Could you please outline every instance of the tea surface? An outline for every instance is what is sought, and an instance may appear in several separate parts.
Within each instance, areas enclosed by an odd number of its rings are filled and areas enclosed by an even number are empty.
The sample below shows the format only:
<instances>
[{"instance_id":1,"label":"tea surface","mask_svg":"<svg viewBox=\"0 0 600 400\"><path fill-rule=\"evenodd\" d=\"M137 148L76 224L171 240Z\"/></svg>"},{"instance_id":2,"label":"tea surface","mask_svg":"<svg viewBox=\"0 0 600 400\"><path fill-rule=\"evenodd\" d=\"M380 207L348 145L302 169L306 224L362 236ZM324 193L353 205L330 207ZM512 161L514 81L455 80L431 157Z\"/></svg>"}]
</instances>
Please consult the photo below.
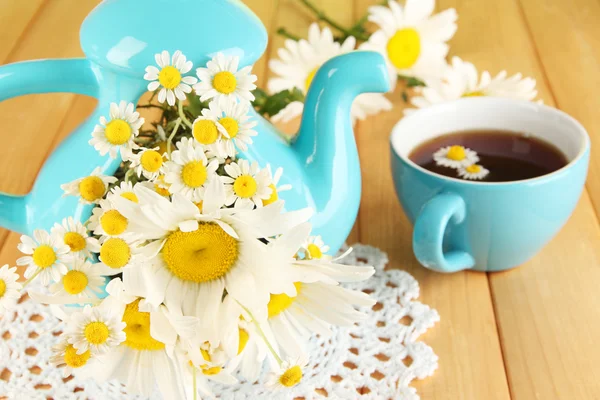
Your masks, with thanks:
<instances>
[{"instance_id":1,"label":"tea surface","mask_svg":"<svg viewBox=\"0 0 600 400\"><path fill-rule=\"evenodd\" d=\"M482 179L483 182L504 182L524 180L539 177L556 171L566 166L568 162L564 154L553 145L543 140L515 132L502 130L472 130L446 134L423 143L410 154L409 158L418 165L432 172L449 177L458 178L457 170L437 165L433 158L433 154L444 147L458 145L475 151L479 157L478 163L490 171L489 175Z\"/></svg>"}]
</instances>

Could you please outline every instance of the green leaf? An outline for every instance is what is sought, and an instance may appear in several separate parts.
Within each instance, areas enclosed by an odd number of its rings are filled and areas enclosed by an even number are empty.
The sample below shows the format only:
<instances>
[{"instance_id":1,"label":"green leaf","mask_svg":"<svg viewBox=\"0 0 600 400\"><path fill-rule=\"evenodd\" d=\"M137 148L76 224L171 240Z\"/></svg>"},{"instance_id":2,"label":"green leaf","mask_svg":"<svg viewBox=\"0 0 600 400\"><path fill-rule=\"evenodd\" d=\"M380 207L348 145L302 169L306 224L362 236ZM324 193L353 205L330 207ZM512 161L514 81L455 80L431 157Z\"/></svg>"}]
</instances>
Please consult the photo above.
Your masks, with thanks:
<instances>
[{"instance_id":1,"label":"green leaf","mask_svg":"<svg viewBox=\"0 0 600 400\"><path fill-rule=\"evenodd\" d=\"M269 96L261 90L261 92L258 97L256 92L254 92L256 98L254 105L258 113L271 117L277 114L291 103L297 101L304 102L305 97L301 90L294 88L291 90L285 90Z\"/></svg>"},{"instance_id":2,"label":"green leaf","mask_svg":"<svg viewBox=\"0 0 600 400\"><path fill-rule=\"evenodd\" d=\"M199 116L200 116L203 109L208 108L208 103L200 101L200 99L194 92L187 94L188 105L185 107L188 112L194 116L194 119Z\"/></svg>"}]
</instances>

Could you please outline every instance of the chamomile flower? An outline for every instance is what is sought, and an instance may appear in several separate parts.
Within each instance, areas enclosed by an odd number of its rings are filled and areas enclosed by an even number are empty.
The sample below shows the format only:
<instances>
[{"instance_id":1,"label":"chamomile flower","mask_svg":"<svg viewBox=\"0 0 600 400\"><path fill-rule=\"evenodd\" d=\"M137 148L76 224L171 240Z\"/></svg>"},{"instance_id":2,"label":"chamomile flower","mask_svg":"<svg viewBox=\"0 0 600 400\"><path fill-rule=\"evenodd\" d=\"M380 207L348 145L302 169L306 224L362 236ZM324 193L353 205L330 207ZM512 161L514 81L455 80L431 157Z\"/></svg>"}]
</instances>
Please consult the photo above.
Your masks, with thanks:
<instances>
[{"instance_id":1,"label":"chamomile flower","mask_svg":"<svg viewBox=\"0 0 600 400\"><path fill-rule=\"evenodd\" d=\"M480 96L501 97L533 101L537 95L536 82L533 78L523 78L520 73L507 78L506 70L493 77L486 70L479 75L474 65L453 56L451 65L441 79L434 79L426 80L427 87L421 88L420 95L412 98L411 103L418 108L426 107L431 105L464 97L473 97ZM405 109L409 113L412 109Z\"/></svg>"},{"instance_id":2,"label":"chamomile flower","mask_svg":"<svg viewBox=\"0 0 600 400\"><path fill-rule=\"evenodd\" d=\"M84 204L94 204L99 202L104 197L108 190L109 185L116 182L117 178L113 176L101 175L101 167L97 167L90 176L77 179L69 183L61 185L61 189L65 191L64 196L80 196L80 202Z\"/></svg>"},{"instance_id":3,"label":"chamomile flower","mask_svg":"<svg viewBox=\"0 0 600 400\"><path fill-rule=\"evenodd\" d=\"M110 200L100 200L99 207L95 207L92 211L92 216L90 217L88 227L96 236L102 236L119 237L126 233L129 222L130 221L117 211Z\"/></svg>"},{"instance_id":4,"label":"chamomile flower","mask_svg":"<svg viewBox=\"0 0 600 400\"><path fill-rule=\"evenodd\" d=\"M336 42L330 29L326 27L321 30L315 22L310 26L307 40L303 39L296 41L288 39L285 43L285 47L279 50L279 59L270 61L269 65L271 70L276 76L268 82L268 90L275 93L296 88L306 95L318 70L322 65L333 57L353 51L356 45L356 40L353 36L345 40L343 44ZM390 110L393 104L381 94L363 94L358 97L353 104L351 112L353 121L360 120L384 110ZM304 106L302 102L292 102L283 110L273 117L273 122L283 121L287 122L302 114Z\"/></svg>"},{"instance_id":5,"label":"chamomile flower","mask_svg":"<svg viewBox=\"0 0 600 400\"><path fill-rule=\"evenodd\" d=\"M100 274L98 270L94 268L90 262L82 259L76 259L74 261L66 274L62 276L60 281L51 285L50 290L53 296L57 296L61 298L72 297L79 299L84 298L95 298L100 294L105 283L105 278Z\"/></svg>"},{"instance_id":6,"label":"chamomile flower","mask_svg":"<svg viewBox=\"0 0 600 400\"><path fill-rule=\"evenodd\" d=\"M134 291L135 295L146 298L149 303L155 305L165 304L171 312L180 312L184 315L194 316L203 321L213 321L221 315L222 301L224 292L259 316L266 316L270 290L276 288L295 293L293 282L287 275L288 268L270 262L266 245L258 239L286 232L311 216L310 211L304 210L281 214L283 204L279 202L266 207L254 210L221 209L225 198L223 187L216 179L208 186L203 201L202 214L193 202L176 192L170 201L143 187L139 188L140 205L118 199L115 200L117 208L123 215L141 220L146 224L155 226L134 233L147 242L144 252L149 257L142 265L124 270L124 281L143 282ZM214 324L205 324L198 328L198 335L217 341Z\"/></svg>"},{"instance_id":7,"label":"chamomile flower","mask_svg":"<svg viewBox=\"0 0 600 400\"><path fill-rule=\"evenodd\" d=\"M253 323L248 322L240 317L237 322L239 328L227 330L229 334L225 341L232 341L228 346L232 350L229 355L233 357L228 366L231 370L238 370L241 375L249 382L253 382L257 381L262 371L261 367L267 357L268 350L267 346L259 333ZM274 338L270 338L270 343L276 343Z\"/></svg>"},{"instance_id":8,"label":"chamomile flower","mask_svg":"<svg viewBox=\"0 0 600 400\"><path fill-rule=\"evenodd\" d=\"M131 164L130 168L134 169L139 177L143 176L149 180L155 180L160 175L164 174L164 164L163 153L161 153L159 147L156 147L151 149L145 148L136 154L130 157Z\"/></svg>"},{"instance_id":9,"label":"chamomile flower","mask_svg":"<svg viewBox=\"0 0 600 400\"><path fill-rule=\"evenodd\" d=\"M25 278L30 279L35 275L38 275L42 285L46 286L52 280L56 282L60 280L61 276L68 272L65 263L71 260L69 253L71 248L63 243L62 239L43 230L35 230L33 233L33 238L25 235L21 235L21 242L17 246L20 252L27 255L17 259L17 265L22 266L29 266L24 274Z\"/></svg>"},{"instance_id":10,"label":"chamomile flower","mask_svg":"<svg viewBox=\"0 0 600 400\"><path fill-rule=\"evenodd\" d=\"M457 28L456 23L457 15L455 9L448 9L438 14L432 16L435 6L435 0L407 0L404 8L397 1L391 0L387 6L373 6L369 8L369 21L373 22L378 25L380 29L370 36L368 41L361 45L361 49L378 51L385 57L391 77L401 75L423 79L439 77L446 67L445 58L448 52L449 47L446 42L452 38Z\"/></svg>"},{"instance_id":11,"label":"chamomile flower","mask_svg":"<svg viewBox=\"0 0 600 400\"><path fill-rule=\"evenodd\" d=\"M251 74L252 66L245 67L238 71L239 63L239 57L233 56L227 56L219 52L211 61L209 61L206 68L199 68L195 71L200 81L194 86L195 91L202 101L206 101L212 99L218 99L222 97L233 98L242 101L250 102L255 100L254 96L251 92L257 87L254 83L257 79L256 75Z\"/></svg>"},{"instance_id":12,"label":"chamomile flower","mask_svg":"<svg viewBox=\"0 0 600 400\"><path fill-rule=\"evenodd\" d=\"M134 202L138 202L137 197L134 192L134 185L129 181L122 181L119 186L116 186L112 188L107 196L107 200L109 200L115 196L119 196Z\"/></svg>"},{"instance_id":13,"label":"chamomile flower","mask_svg":"<svg viewBox=\"0 0 600 400\"><path fill-rule=\"evenodd\" d=\"M470 149L457 145L444 147L433 154L433 158L437 165L457 169L463 167L467 167L478 162L479 158L476 152Z\"/></svg>"},{"instance_id":14,"label":"chamomile flower","mask_svg":"<svg viewBox=\"0 0 600 400\"><path fill-rule=\"evenodd\" d=\"M90 349L78 355L77 349L65 339L60 342L52 348L52 355L50 358L50 364L63 369L63 377L66 378L70 376L75 370L79 371L80 370L89 364L92 364L93 360Z\"/></svg>"},{"instance_id":15,"label":"chamomile flower","mask_svg":"<svg viewBox=\"0 0 600 400\"><path fill-rule=\"evenodd\" d=\"M177 144L178 149L171 154L171 160L165 163L165 182L170 185L169 190L172 194L179 193L185 197L195 202L202 201L206 185L216 178L216 171L219 165L216 160L208 160L203 146L194 144L192 140Z\"/></svg>"},{"instance_id":16,"label":"chamomile flower","mask_svg":"<svg viewBox=\"0 0 600 400\"><path fill-rule=\"evenodd\" d=\"M73 217L64 218L61 224L56 223L51 230L51 234L61 239L70 249L71 254L77 257L90 257L92 252L94 252L98 250L97 240L89 235L87 230L82 223L73 219Z\"/></svg>"},{"instance_id":17,"label":"chamomile flower","mask_svg":"<svg viewBox=\"0 0 600 400\"><path fill-rule=\"evenodd\" d=\"M142 254L141 243L134 235L129 233L116 237L103 237L100 241L99 262L93 266L101 274L107 276L113 276L123 272L126 268L134 266L141 262L144 258Z\"/></svg>"},{"instance_id":18,"label":"chamomile flower","mask_svg":"<svg viewBox=\"0 0 600 400\"><path fill-rule=\"evenodd\" d=\"M210 391L209 386L209 381L212 381L227 385L236 384L237 380L225 366L228 360L223 350L219 347L215 348L208 343L205 343L200 346L196 346L187 350L181 364L186 365L184 372L184 380L190 382L196 378L196 385L199 385L199 393L205 396L214 397Z\"/></svg>"},{"instance_id":19,"label":"chamomile flower","mask_svg":"<svg viewBox=\"0 0 600 400\"><path fill-rule=\"evenodd\" d=\"M273 241L270 246L274 247L273 257L281 266L291 262L298 279L295 283L296 292L293 296L288 293L272 293L268 305L268 319L264 331L271 331L281 352L289 356L299 356L307 353L304 345L312 334L318 334L324 337L331 335L330 325L351 326L367 317L364 313L357 310L357 306L370 307L376 303L367 294L338 286L342 282L352 282L365 280L373 275L374 269L368 266L352 267L338 264L329 258L321 257L314 257L310 259L289 261L284 258L278 259L279 255L288 255L299 247L302 243L314 242L307 246L316 253L315 237L308 237L308 231L299 229L296 235L284 235Z\"/></svg>"},{"instance_id":20,"label":"chamomile flower","mask_svg":"<svg viewBox=\"0 0 600 400\"><path fill-rule=\"evenodd\" d=\"M7 265L0 268L0 311L8 311L14 307L21 296L20 292L22 288L21 284L17 282L19 276L16 272L16 267L11 268Z\"/></svg>"},{"instance_id":21,"label":"chamomile flower","mask_svg":"<svg viewBox=\"0 0 600 400\"><path fill-rule=\"evenodd\" d=\"M103 156L109 153L111 158L117 158L118 151L124 160L137 146L134 142L134 138L139 134L139 130L145 121L135 109L134 104L121 101L120 104L110 103L110 113L108 121L104 116L100 117L100 124L96 125L92 134L92 139L88 142Z\"/></svg>"},{"instance_id":22,"label":"chamomile flower","mask_svg":"<svg viewBox=\"0 0 600 400\"><path fill-rule=\"evenodd\" d=\"M229 175L220 177L225 186L226 199L224 204L229 205L235 204L235 208L250 208L263 206L263 200L268 200L272 195L272 190L269 185L271 184L266 170L260 170L257 162L251 163L244 159L240 159L225 166L225 172Z\"/></svg>"},{"instance_id":23,"label":"chamomile flower","mask_svg":"<svg viewBox=\"0 0 600 400\"><path fill-rule=\"evenodd\" d=\"M307 254L307 259L320 259L326 257L326 253L330 250L329 246L325 244L321 237L322 236L309 236L302 246L305 250Z\"/></svg>"},{"instance_id":24,"label":"chamomile flower","mask_svg":"<svg viewBox=\"0 0 600 400\"><path fill-rule=\"evenodd\" d=\"M271 196L267 199L262 199L263 206L271 204L279 200L279 193L286 191L292 190L292 185L289 184L279 185L279 181L280 181L283 174L283 168L278 168L273 176L271 165L269 163L266 169L268 174L270 182L269 187L271 190Z\"/></svg>"},{"instance_id":25,"label":"chamomile flower","mask_svg":"<svg viewBox=\"0 0 600 400\"><path fill-rule=\"evenodd\" d=\"M171 59L169 52L165 50L161 53L155 55L155 61L159 68L152 66L146 67L146 73L143 79L151 81L148 85L148 91L154 91L161 88L158 94L158 101L161 103L167 102L170 106L175 106L176 98L182 101L186 100L186 93L191 93L192 89L192 85L196 84L197 80L194 76L183 76L192 70L193 63L187 60L186 56L180 51L176 50Z\"/></svg>"},{"instance_id":26,"label":"chamomile flower","mask_svg":"<svg viewBox=\"0 0 600 400\"><path fill-rule=\"evenodd\" d=\"M112 348L117 346L126 340L126 336L123 330L126 328L126 324L120 319L122 315L108 307L104 306L93 307L86 305L82 311L75 312L69 316L67 323L67 333L68 341L77 350L76 354L80 355L89 350L92 356L107 353Z\"/></svg>"},{"instance_id":27,"label":"chamomile flower","mask_svg":"<svg viewBox=\"0 0 600 400\"><path fill-rule=\"evenodd\" d=\"M292 388L300 383L303 377L303 369L308 365L308 360L304 357L299 357L294 359L290 358L284 361L279 368L269 374L268 380L266 386L274 390L280 390Z\"/></svg>"},{"instance_id":28,"label":"chamomile flower","mask_svg":"<svg viewBox=\"0 0 600 400\"><path fill-rule=\"evenodd\" d=\"M155 384L164 398L185 399L185 385L180 373L180 367L174 358L170 357L167 341L171 347L178 338L176 327L171 324L172 320L159 310L148 308L144 300L130 294L123 290L124 286L120 279L114 279L107 287L107 291L110 295L105 301L117 312L124 325L124 341L99 358L102 362L96 363L77 374L82 379L91 378L100 383L114 379L124 383L129 394L140 394L147 398L155 389Z\"/></svg>"},{"instance_id":29,"label":"chamomile flower","mask_svg":"<svg viewBox=\"0 0 600 400\"><path fill-rule=\"evenodd\" d=\"M469 180L483 180L489 175L490 171L482 166L477 164L474 164L467 167L462 167L458 169L458 173L459 177Z\"/></svg>"},{"instance_id":30,"label":"chamomile flower","mask_svg":"<svg viewBox=\"0 0 600 400\"><path fill-rule=\"evenodd\" d=\"M253 143L252 138L258 134L254 129L257 125L257 121L251 121L251 116L249 115L250 107L248 103L241 103L232 99L222 98L220 100L211 102L208 109L202 111L203 116L208 117L218 122L217 126L220 130L221 136L220 138L225 147L225 152L231 157L235 156L236 152L236 147L242 151L246 151L249 145Z\"/></svg>"}]
</instances>

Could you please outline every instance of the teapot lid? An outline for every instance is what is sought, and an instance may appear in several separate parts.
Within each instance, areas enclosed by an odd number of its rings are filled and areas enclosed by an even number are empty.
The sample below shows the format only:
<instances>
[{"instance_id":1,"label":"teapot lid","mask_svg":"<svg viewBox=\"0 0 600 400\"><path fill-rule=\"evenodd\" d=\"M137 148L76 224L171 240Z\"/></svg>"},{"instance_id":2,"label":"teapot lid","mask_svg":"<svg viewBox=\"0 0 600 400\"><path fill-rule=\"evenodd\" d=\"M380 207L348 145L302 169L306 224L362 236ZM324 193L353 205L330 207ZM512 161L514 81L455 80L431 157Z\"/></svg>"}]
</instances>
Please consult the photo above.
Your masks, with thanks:
<instances>
[{"instance_id":1,"label":"teapot lid","mask_svg":"<svg viewBox=\"0 0 600 400\"><path fill-rule=\"evenodd\" d=\"M268 39L266 29L258 17L239 0L103 0L85 19L80 30L80 40L83 51L89 59L107 68L120 71L129 75L143 77L146 66L154 64L154 55L166 50L172 53L179 49L197 67L203 66L219 52L240 58L240 67L254 64L266 50Z\"/></svg>"}]
</instances>

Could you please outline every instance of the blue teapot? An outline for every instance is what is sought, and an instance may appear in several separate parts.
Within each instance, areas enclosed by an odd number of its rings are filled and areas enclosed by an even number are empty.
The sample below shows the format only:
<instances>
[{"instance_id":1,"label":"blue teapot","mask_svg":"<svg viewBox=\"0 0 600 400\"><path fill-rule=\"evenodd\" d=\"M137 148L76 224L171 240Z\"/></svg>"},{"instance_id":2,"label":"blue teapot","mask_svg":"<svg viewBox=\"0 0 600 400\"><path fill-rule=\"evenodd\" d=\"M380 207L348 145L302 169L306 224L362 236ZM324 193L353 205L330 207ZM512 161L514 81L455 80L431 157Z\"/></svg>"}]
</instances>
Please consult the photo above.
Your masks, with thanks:
<instances>
[{"instance_id":1,"label":"blue teapot","mask_svg":"<svg viewBox=\"0 0 600 400\"><path fill-rule=\"evenodd\" d=\"M240 67L254 64L267 49L267 31L259 19L240 0L104 0L90 13L81 26L80 40L86 59L53 59L22 62L0 67L0 101L22 95L37 93L65 92L92 96L99 100L97 108L87 121L68 137L45 163L31 192L24 197L0 193L0 226L22 233L29 233L38 228L47 229L69 215L83 221L91 215L91 206L82 205L73 197L64 198L60 185L90 174L99 165L105 175L113 175L121 162L101 155L87 143L100 116L109 114L109 104L123 100L136 104L147 89L147 82L143 79L145 67L152 64L156 52L181 50L196 66L204 65L219 52L240 57ZM361 180L359 160L350 117L351 104L357 95L366 92L385 92L390 88L383 56L372 52L353 52L333 59L322 66L315 77L308 93L300 131L291 144L285 140L270 123L258 115L253 115L259 122L255 143L243 157L275 168L284 167L283 184L292 184L293 190L281 194L289 211L311 206L316 212L312 221L315 234L322 235L334 253L342 245L353 226L360 204ZM190 23L179 22L185 16L190 16Z\"/></svg>"}]
</instances>

